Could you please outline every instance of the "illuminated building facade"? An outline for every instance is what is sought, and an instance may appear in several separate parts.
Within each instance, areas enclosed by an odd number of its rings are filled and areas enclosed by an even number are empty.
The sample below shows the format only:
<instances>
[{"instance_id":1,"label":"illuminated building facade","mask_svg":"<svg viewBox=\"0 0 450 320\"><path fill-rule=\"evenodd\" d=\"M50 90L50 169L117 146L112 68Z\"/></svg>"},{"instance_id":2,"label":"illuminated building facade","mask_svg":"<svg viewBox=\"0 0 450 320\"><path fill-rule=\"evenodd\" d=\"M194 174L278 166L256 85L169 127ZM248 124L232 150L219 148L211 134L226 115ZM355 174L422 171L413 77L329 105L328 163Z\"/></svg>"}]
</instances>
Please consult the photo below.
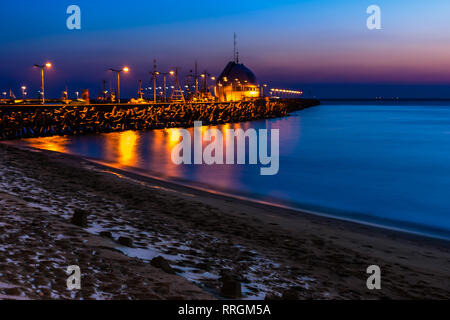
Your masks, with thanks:
<instances>
[{"instance_id":1,"label":"illuminated building facade","mask_svg":"<svg viewBox=\"0 0 450 320\"><path fill-rule=\"evenodd\" d=\"M241 101L249 100L260 97L260 88L252 71L242 64L237 61L233 61L228 63L224 70L218 78L215 88L215 95L220 102Z\"/></svg>"}]
</instances>

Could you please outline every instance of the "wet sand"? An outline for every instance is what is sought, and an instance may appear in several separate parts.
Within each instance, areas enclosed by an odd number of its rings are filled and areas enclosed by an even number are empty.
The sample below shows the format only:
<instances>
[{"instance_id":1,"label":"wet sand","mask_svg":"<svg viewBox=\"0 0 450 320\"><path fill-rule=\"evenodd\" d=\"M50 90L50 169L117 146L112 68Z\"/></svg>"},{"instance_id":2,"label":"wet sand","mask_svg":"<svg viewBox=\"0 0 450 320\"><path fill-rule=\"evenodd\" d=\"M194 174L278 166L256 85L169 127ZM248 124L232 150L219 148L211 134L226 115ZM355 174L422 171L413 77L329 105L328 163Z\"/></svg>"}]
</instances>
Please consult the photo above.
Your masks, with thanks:
<instances>
[{"instance_id":1,"label":"wet sand","mask_svg":"<svg viewBox=\"0 0 450 320\"><path fill-rule=\"evenodd\" d=\"M331 219L304 214L280 208L244 201L188 188L103 166L78 157L45 151L33 151L0 143L0 298L41 299L80 298L91 299L190 299L221 298L222 275L242 284L243 299L285 298L310 299L450 299L450 246L447 242ZM80 265L82 272L82 291L74 292L67 291L65 270L68 265ZM380 265L382 290L370 291L366 286L368 265ZM77 208L89 213L87 229L71 224L70 219ZM169 261L175 276L152 266L150 260L160 255ZM128 237L132 242L131 247L118 243L118 237ZM112 238L100 237L99 232L109 232Z\"/></svg>"}]
</instances>

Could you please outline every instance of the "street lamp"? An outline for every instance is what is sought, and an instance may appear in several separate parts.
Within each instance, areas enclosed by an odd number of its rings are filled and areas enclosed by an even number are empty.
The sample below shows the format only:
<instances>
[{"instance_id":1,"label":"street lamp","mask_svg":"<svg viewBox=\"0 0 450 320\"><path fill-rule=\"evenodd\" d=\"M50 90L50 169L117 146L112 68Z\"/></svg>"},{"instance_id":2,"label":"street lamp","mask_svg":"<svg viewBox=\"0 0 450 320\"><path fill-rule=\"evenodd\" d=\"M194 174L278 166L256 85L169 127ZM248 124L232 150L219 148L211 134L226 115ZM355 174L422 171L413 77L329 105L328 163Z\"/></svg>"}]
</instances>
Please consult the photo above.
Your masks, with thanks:
<instances>
[{"instance_id":1,"label":"street lamp","mask_svg":"<svg viewBox=\"0 0 450 320\"><path fill-rule=\"evenodd\" d=\"M35 64L34 67L40 68L41 70L41 80L42 98L42 104L45 104L45 91L44 76L44 72L45 68L46 68L50 69L52 66L52 64L48 62L46 64L42 65Z\"/></svg>"},{"instance_id":2,"label":"street lamp","mask_svg":"<svg viewBox=\"0 0 450 320\"><path fill-rule=\"evenodd\" d=\"M262 88L260 89L262 89L261 92L263 99L265 97L264 94L264 88L268 87L268 85L267 84L263 84Z\"/></svg>"},{"instance_id":3,"label":"street lamp","mask_svg":"<svg viewBox=\"0 0 450 320\"><path fill-rule=\"evenodd\" d=\"M21 88L22 92L22 96L24 100L26 96L26 94L27 94L25 90L27 89L26 86L22 86Z\"/></svg>"},{"instance_id":4,"label":"street lamp","mask_svg":"<svg viewBox=\"0 0 450 320\"><path fill-rule=\"evenodd\" d=\"M203 91L206 92L209 90L208 87L208 78L209 76L211 80L214 81L216 80L216 78L210 74L205 70L205 72L199 76L203 79Z\"/></svg>"},{"instance_id":5,"label":"street lamp","mask_svg":"<svg viewBox=\"0 0 450 320\"><path fill-rule=\"evenodd\" d=\"M120 73L123 72L127 73L129 72L129 68L127 67L122 68L124 69L119 70L111 68L109 70L117 73L118 85L118 93L117 98L118 96L118 102L120 105Z\"/></svg>"},{"instance_id":6,"label":"street lamp","mask_svg":"<svg viewBox=\"0 0 450 320\"><path fill-rule=\"evenodd\" d=\"M155 70L152 72L149 73L153 76L153 91L154 99L154 103L156 103L157 95L157 76L160 75L160 72L156 71L156 63L155 66Z\"/></svg>"},{"instance_id":7,"label":"street lamp","mask_svg":"<svg viewBox=\"0 0 450 320\"><path fill-rule=\"evenodd\" d=\"M163 88L164 102L167 102L167 96L166 92L167 86L167 75L175 75L175 71L170 71L166 73L161 72L157 72L158 75L163 75L164 86Z\"/></svg>"}]
</instances>

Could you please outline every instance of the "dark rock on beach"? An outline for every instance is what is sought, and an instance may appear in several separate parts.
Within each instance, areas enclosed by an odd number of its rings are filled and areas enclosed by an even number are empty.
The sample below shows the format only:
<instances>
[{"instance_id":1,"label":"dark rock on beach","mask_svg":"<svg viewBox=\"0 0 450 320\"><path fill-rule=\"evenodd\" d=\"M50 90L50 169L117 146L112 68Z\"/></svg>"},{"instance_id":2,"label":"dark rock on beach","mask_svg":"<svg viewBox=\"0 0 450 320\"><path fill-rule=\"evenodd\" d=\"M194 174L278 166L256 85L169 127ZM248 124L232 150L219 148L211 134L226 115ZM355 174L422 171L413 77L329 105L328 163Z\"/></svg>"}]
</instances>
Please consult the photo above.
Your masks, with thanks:
<instances>
[{"instance_id":1,"label":"dark rock on beach","mask_svg":"<svg viewBox=\"0 0 450 320\"><path fill-rule=\"evenodd\" d=\"M127 247L132 247L133 245L133 240L131 238L125 237L119 237L118 241L119 243L120 244Z\"/></svg>"},{"instance_id":2,"label":"dark rock on beach","mask_svg":"<svg viewBox=\"0 0 450 320\"><path fill-rule=\"evenodd\" d=\"M74 213L71 221L73 224L83 228L86 228L88 225L88 217L89 213L83 210L77 209L76 209Z\"/></svg>"},{"instance_id":3,"label":"dark rock on beach","mask_svg":"<svg viewBox=\"0 0 450 320\"><path fill-rule=\"evenodd\" d=\"M167 260L160 256L157 257L151 260L151 265L164 271L169 274L176 274L175 270L171 267Z\"/></svg>"},{"instance_id":4,"label":"dark rock on beach","mask_svg":"<svg viewBox=\"0 0 450 320\"><path fill-rule=\"evenodd\" d=\"M112 233L108 231L103 231L99 233L100 236L105 238L109 238L112 239Z\"/></svg>"},{"instance_id":5,"label":"dark rock on beach","mask_svg":"<svg viewBox=\"0 0 450 320\"><path fill-rule=\"evenodd\" d=\"M242 292L241 283L237 281L235 276L228 274L224 274L220 279L220 280L222 284L221 290L221 294L223 297L232 299L239 298L242 296Z\"/></svg>"}]
</instances>

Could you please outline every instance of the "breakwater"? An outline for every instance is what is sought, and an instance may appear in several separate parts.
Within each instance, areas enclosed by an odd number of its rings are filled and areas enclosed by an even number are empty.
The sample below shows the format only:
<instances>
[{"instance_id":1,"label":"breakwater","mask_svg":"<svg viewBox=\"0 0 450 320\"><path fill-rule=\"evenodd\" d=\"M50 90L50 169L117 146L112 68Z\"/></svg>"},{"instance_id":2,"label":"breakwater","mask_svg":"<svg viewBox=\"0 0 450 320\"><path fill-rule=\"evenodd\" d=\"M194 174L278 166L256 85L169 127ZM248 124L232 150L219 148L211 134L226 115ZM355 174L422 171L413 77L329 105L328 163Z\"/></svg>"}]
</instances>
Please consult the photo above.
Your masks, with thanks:
<instances>
[{"instance_id":1,"label":"breakwater","mask_svg":"<svg viewBox=\"0 0 450 320\"><path fill-rule=\"evenodd\" d=\"M195 121L201 121L206 125L240 122L288 116L292 112L320 104L318 100L299 99L267 100L221 103L204 103L129 105L93 105L71 106L5 106L0 108L0 140L40 137L56 135L78 135L129 130L147 130L180 127L192 127Z\"/></svg>"}]
</instances>

